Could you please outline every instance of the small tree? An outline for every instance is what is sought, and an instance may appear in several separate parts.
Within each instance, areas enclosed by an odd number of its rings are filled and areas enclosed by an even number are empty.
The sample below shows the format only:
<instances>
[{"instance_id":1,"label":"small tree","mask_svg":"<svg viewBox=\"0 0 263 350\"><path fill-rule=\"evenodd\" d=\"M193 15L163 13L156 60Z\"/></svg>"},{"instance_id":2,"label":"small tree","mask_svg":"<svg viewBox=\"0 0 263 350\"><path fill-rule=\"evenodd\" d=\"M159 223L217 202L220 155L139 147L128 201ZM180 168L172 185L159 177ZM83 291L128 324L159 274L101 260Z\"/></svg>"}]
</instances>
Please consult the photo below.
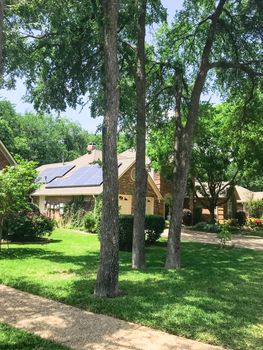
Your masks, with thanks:
<instances>
[{"instance_id":1,"label":"small tree","mask_svg":"<svg viewBox=\"0 0 263 350\"><path fill-rule=\"evenodd\" d=\"M3 230L3 224L5 219L9 216L19 211L24 210L30 209L29 202L29 196L32 191L36 189L39 185L33 181L37 178L37 173L35 169L35 162L21 162L20 164L14 167L8 167L0 172L0 252L1 250L1 245Z\"/></svg>"}]
</instances>

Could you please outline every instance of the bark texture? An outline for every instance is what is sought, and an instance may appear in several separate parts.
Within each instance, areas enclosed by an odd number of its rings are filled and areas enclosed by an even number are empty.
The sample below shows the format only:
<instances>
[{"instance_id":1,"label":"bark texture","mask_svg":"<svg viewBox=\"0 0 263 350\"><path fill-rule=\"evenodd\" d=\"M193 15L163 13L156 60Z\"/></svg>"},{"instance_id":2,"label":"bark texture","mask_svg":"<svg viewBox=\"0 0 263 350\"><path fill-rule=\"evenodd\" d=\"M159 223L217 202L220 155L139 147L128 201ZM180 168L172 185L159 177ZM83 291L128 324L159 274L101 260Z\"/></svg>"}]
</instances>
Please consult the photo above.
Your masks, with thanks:
<instances>
[{"instance_id":1,"label":"bark texture","mask_svg":"<svg viewBox=\"0 0 263 350\"><path fill-rule=\"evenodd\" d=\"M137 57L136 84L137 123L136 132L137 130L136 139L136 168L135 191L135 198L134 221L133 236L132 259L132 267L135 269L141 269L145 268L145 210L146 202L147 180L148 175L145 164L146 158L146 122L145 99L146 84L145 63L145 31L146 9L147 0L138 0L138 20Z\"/></svg>"},{"instance_id":2,"label":"bark texture","mask_svg":"<svg viewBox=\"0 0 263 350\"><path fill-rule=\"evenodd\" d=\"M5 0L0 0L0 78L2 78L3 74L3 55L4 37L4 16Z\"/></svg>"},{"instance_id":3,"label":"bark texture","mask_svg":"<svg viewBox=\"0 0 263 350\"><path fill-rule=\"evenodd\" d=\"M105 114L103 124L103 201L101 228L101 236L100 261L95 291L95 295L99 297L116 297L119 293L118 285L119 265L119 236L118 213L118 172L117 149L117 126L119 110L119 89L118 84L119 72L117 52L117 32L118 10L118 0L102 0L104 20L104 54L105 76Z\"/></svg>"},{"instance_id":4,"label":"bark texture","mask_svg":"<svg viewBox=\"0 0 263 350\"><path fill-rule=\"evenodd\" d=\"M176 90L176 124L174 156L174 162L173 185L172 191L173 199L172 211L168 239L167 254L165 268L180 268L181 264L180 253L181 255L181 233L182 213L188 175L192 151L193 135L198 116L200 97L203 90L210 64L209 59L215 37L218 21L227 0L220 0L215 11L210 18L211 24L207 34L207 38L204 47L201 58L199 71L198 71L192 91L190 104L187 119L186 126L182 127L180 120L180 108L181 98L180 90L181 86L177 83Z\"/></svg>"}]
</instances>

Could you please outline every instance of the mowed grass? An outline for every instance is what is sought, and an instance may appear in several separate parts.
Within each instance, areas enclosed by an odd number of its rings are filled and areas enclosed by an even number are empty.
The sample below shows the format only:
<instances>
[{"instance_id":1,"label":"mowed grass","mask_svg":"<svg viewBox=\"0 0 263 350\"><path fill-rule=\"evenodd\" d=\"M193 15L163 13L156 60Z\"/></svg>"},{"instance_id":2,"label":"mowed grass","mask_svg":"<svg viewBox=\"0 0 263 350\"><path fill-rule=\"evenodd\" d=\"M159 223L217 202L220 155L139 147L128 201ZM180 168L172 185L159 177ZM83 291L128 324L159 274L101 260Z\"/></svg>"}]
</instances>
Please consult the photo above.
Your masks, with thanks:
<instances>
[{"instance_id":1,"label":"mowed grass","mask_svg":"<svg viewBox=\"0 0 263 350\"><path fill-rule=\"evenodd\" d=\"M128 294L115 299L96 299L93 294L99 257L99 243L96 235L85 235L74 231L57 229L52 236L55 242L47 244L12 245L8 252L5 246L0 258L0 283L95 312L111 315L130 321L166 331L170 333L234 349L262 349L263 319L263 256L262 252L245 249L233 248L222 249L217 245L186 242L182 243L182 259L183 265L181 271L167 270L163 268L166 251L166 241L161 241L158 245L147 248L147 268L144 272L132 270L130 266L131 253L120 253L120 288Z\"/></svg>"},{"instance_id":2,"label":"mowed grass","mask_svg":"<svg viewBox=\"0 0 263 350\"><path fill-rule=\"evenodd\" d=\"M0 323L0 350L58 350L67 350L68 348L59 345L49 341L44 340L39 337L23 331L17 329L4 324Z\"/></svg>"}]
</instances>

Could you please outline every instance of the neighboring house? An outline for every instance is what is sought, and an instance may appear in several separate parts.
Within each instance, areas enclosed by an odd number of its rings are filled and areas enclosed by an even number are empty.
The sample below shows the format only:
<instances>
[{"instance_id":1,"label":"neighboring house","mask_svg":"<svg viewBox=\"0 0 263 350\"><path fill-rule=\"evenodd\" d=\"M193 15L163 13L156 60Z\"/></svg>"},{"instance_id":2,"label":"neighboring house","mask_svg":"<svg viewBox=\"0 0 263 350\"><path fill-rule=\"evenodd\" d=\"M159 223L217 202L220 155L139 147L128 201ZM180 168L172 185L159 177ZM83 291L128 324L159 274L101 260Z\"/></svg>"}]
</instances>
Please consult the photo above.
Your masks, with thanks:
<instances>
[{"instance_id":1,"label":"neighboring house","mask_svg":"<svg viewBox=\"0 0 263 350\"><path fill-rule=\"evenodd\" d=\"M12 165L10 166L16 165L16 163L14 159L5 146L0 139L0 170L4 169L6 167Z\"/></svg>"},{"instance_id":2,"label":"neighboring house","mask_svg":"<svg viewBox=\"0 0 263 350\"><path fill-rule=\"evenodd\" d=\"M263 199L263 192L253 192L241 186L235 186L234 190L229 199L227 194L227 189L220 195L220 199L223 203L215 208L215 215L218 221L221 221L225 219L232 218L237 211L246 211L246 203L251 200ZM171 183L157 173L153 173L152 176L165 201L165 216L169 215L169 208L171 200ZM207 202L206 198L202 197L200 193L198 194L199 199L190 196L186 194L184 202L184 208L193 211L193 208L202 208L202 215L204 220L209 220L209 211L205 205L205 202Z\"/></svg>"},{"instance_id":3,"label":"neighboring house","mask_svg":"<svg viewBox=\"0 0 263 350\"><path fill-rule=\"evenodd\" d=\"M83 196L86 211L91 211L94 207L96 196L101 195L103 190L102 171L100 165L102 158L102 152L93 148L88 153L70 162L44 165L38 168L39 176L38 181L42 183L41 187L32 194L33 202L39 206L41 212L49 215L57 219L62 215L64 206L78 196ZM119 205L121 214L133 214L134 210L135 170L135 151L129 150L118 155L118 160L119 166L118 170L119 176ZM148 178L146 205L146 214L153 214L164 215L164 200L162 195L149 173Z\"/></svg>"}]
</instances>

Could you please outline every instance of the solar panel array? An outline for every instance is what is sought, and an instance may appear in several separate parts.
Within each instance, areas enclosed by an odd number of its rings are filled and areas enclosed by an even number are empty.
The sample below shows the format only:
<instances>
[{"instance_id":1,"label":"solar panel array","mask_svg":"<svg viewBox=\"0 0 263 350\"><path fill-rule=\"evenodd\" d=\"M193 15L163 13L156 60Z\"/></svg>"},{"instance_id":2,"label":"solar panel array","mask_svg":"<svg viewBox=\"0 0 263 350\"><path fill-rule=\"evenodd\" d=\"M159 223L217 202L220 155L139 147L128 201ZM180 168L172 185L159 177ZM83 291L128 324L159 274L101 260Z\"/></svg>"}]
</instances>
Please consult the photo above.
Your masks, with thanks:
<instances>
[{"instance_id":1,"label":"solar panel array","mask_svg":"<svg viewBox=\"0 0 263 350\"><path fill-rule=\"evenodd\" d=\"M102 168L98 165L93 165L91 166L84 166L76 170L73 174L68 177L60 179L56 179L47 185L46 188L58 188L77 187L98 186L102 184L103 180L102 173Z\"/></svg>"},{"instance_id":2,"label":"solar panel array","mask_svg":"<svg viewBox=\"0 0 263 350\"><path fill-rule=\"evenodd\" d=\"M40 183L45 183L47 184L51 182L58 177L62 177L75 167L75 165L65 165L65 166L50 168L44 170L40 173L38 178L35 180Z\"/></svg>"}]
</instances>

